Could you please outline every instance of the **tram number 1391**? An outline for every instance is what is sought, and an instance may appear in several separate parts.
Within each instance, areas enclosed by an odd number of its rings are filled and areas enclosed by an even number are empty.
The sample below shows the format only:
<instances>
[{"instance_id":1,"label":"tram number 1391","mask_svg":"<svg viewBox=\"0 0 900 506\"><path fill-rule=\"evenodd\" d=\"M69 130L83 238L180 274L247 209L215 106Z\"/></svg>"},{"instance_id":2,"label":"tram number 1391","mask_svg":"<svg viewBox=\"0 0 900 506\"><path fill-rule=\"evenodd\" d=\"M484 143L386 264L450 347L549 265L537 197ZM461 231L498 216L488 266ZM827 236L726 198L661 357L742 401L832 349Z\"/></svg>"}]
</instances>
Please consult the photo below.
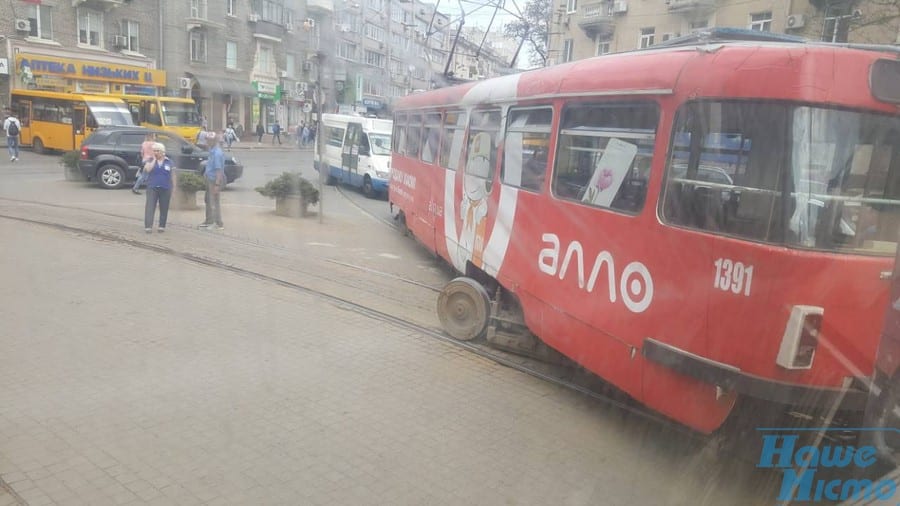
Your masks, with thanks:
<instances>
[{"instance_id":1,"label":"tram number 1391","mask_svg":"<svg viewBox=\"0 0 900 506\"><path fill-rule=\"evenodd\" d=\"M715 262L716 271L714 281L714 287L724 291L730 291L735 294L742 294L745 296L750 296L754 267L750 265L746 265L741 262L736 262L730 259L719 258Z\"/></svg>"}]
</instances>

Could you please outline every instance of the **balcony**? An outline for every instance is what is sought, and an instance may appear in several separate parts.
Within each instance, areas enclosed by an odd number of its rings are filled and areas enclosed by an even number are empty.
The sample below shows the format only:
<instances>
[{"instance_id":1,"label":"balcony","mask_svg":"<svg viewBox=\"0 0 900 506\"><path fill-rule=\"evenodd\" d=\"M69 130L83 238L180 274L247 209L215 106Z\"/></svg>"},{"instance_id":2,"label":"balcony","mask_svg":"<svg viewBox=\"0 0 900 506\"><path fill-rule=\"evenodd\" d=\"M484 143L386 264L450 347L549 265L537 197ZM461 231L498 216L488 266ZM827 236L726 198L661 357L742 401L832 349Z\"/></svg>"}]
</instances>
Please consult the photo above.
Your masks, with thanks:
<instances>
[{"instance_id":1,"label":"balcony","mask_svg":"<svg viewBox=\"0 0 900 506\"><path fill-rule=\"evenodd\" d=\"M712 10L715 8L715 4L714 0L668 0L666 1L669 12L682 13L691 13L704 12Z\"/></svg>"},{"instance_id":2,"label":"balcony","mask_svg":"<svg viewBox=\"0 0 900 506\"><path fill-rule=\"evenodd\" d=\"M334 12L334 4L333 0L307 0L307 10L309 14L329 15Z\"/></svg>"},{"instance_id":3,"label":"balcony","mask_svg":"<svg viewBox=\"0 0 900 506\"><path fill-rule=\"evenodd\" d=\"M277 24L263 21L261 21L254 24L252 30L254 37L259 38L267 39L280 42L284 36L285 31L285 27Z\"/></svg>"},{"instance_id":4,"label":"balcony","mask_svg":"<svg viewBox=\"0 0 900 506\"><path fill-rule=\"evenodd\" d=\"M125 4L125 0L72 0L72 7L87 7L107 11Z\"/></svg>"},{"instance_id":5,"label":"balcony","mask_svg":"<svg viewBox=\"0 0 900 506\"><path fill-rule=\"evenodd\" d=\"M576 14L577 24L590 38L598 34L602 39L608 37L613 34L615 26L615 19L611 13L610 2L595 2L583 6Z\"/></svg>"}]
</instances>

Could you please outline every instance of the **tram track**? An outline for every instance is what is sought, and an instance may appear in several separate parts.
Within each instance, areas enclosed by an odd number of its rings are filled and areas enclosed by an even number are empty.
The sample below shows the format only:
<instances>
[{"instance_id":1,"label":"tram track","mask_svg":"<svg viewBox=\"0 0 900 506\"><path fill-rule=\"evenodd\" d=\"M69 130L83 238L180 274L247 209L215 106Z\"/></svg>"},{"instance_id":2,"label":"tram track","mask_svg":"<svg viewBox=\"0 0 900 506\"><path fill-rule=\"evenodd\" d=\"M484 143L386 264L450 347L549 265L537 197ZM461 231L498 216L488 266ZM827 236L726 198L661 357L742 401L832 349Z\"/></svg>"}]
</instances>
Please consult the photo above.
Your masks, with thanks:
<instances>
[{"instance_id":1,"label":"tram track","mask_svg":"<svg viewBox=\"0 0 900 506\"><path fill-rule=\"evenodd\" d=\"M348 297L334 294L306 283L289 280L285 276L269 274L259 269L244 267L216 258L161 244L81 226L51 220L20 216L0 211L0 218L53 229L182 259L182 260L280 286L319 298L333 304L337 307L363 315L379 322L393 325L425 336L492 361L496 363L585 396L608 407L613 407L623 413L673 429L690 438L703 437L667 419L626 400L589 386L583 382L571 380L580 373L568 367L552 365L492 348L484 341L459 341L443 334L442 330L419 323L408 318L352 300ZM317 259L333 265L364 270L376 275L419 287L433 293L441 289L417 281L328 259ZM0 201L10 201L62 210L74 210L118 218L132 218L124 215L69 206L16 199L0 198ZM333 283L338 282L332 277L304 269L296 272L304 276ZM248 241L216 235L223 240L235 241L248 246L261 246L258 242Z\"/></svg>"}]
</instances>

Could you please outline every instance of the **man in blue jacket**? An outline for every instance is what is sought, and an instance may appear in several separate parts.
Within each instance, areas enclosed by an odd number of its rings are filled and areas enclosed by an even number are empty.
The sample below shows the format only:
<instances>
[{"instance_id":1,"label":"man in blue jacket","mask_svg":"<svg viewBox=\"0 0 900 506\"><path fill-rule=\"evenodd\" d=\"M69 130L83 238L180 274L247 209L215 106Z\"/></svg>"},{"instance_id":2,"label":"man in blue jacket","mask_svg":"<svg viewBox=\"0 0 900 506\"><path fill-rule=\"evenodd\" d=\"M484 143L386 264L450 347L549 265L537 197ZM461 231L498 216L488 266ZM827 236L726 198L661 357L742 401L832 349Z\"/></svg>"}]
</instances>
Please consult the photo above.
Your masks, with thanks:
<instances>
[{"instance_id":1,"label":"man in blue jacket","mask_svg":"<svg viewBox=\"0 0 900 506\"><path fill-rule=\"evenodd\" d=\"M205 204L206 217L204 222L198 227L219 230L225 228L221 217L220 198L220 192L224 188L226 180L224 171L225 157L221 146L223 139L211 131L208 135L208 143L211 147L205 170L206 185Z\"/></svg>"}]
</instances>

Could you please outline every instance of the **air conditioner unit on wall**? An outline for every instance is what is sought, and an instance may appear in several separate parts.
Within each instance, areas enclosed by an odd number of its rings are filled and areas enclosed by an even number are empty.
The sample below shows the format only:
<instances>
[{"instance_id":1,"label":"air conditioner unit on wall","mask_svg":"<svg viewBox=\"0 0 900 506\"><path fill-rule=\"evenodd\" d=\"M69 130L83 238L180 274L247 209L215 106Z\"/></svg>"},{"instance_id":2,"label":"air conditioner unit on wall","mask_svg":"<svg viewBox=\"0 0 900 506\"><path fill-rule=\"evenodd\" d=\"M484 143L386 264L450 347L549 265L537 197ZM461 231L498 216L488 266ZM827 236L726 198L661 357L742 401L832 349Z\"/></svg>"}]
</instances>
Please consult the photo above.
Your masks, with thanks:
<instances>
[{"instance_id":1,"label":"air conditioner unit on wall","mask_svg":"<svg viewBox=\"0 0 900 506\"><path fill-rule=\"evenodd\" d=\"M802 28L805 24L805 19L804 15L796 14L792 14L787 17L786 21L786 25L788 29L795 29Z\"/></svg>"},{"instance_id":2,"label":"air conditioner unit on wall","mask_svg":"<svg viewBox=\"0 0 900 506\"><path fill-rule=\"evenodd\" d=\"M191 79L186 77L183 77L179 78L179 87L182 89L190 89L191 87Z\"/></svg>"},{"instance_id":3,"label":"air conditioner unit on wall","mask_svg":"<svg viewBox=\"0 0 900 506\"><path fill-rule=\"evenodd\" d=\"M286 70L283 70L279 71L279 76L282 78L286 78L288 77L288 73Z\"/></svg>"},{"instance_id":4,"label":"air conditioner unit on wall","mask_svg":"<svg viewBox=\"0 0 900 506\"><path fill-rule=\"evenodd\" d=\"M316 23L315 19L311 18L307 18L304 23L304 27L307 29L312 29L315 27Z\"/></svg>"},{"instance_id":5,"label":"air conditioner unit on wall","mask_svg":"<svg viewBox=\"0 0 900 506\"><path fill-rule=\"evenodd\" d=\"M297 82L296 85L296 91L299 93L306 92L308 89L308 83L306 82Z\"/></svg>"},{"instance_id":6,"label":"air conditioner unit on wall","mask_svg":"<svg viewBox=\"0 0 900 506\"><path fill-rule=\"evenodd\" d=\"M29 19L15 19L15 27L16 31L21 32L31 32L31 23Z\"/></svg>"},{"instance_id":7,"label":"air conditioner unit on wall","mask_svg":"<svg viewBox=\"0 0 900 506\"><path fill-rule=\"evenodd\" d=\"M250 13L248 16L248 20L251 22L258 22L260 18L259 14L255 13Z\"/></svg>"}]
</instances>

